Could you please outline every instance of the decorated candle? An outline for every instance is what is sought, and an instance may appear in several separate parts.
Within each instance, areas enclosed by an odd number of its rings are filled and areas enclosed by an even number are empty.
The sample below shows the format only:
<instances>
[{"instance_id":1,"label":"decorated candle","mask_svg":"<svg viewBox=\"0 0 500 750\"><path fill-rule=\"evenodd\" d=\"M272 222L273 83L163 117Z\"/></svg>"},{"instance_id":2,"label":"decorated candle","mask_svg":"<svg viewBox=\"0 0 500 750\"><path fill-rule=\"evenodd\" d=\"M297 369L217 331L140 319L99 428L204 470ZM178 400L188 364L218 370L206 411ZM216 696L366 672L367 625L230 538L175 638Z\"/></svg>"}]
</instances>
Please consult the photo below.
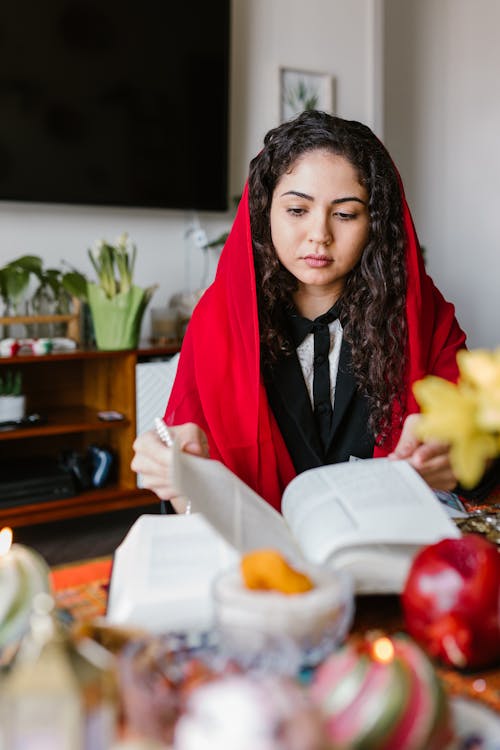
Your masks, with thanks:
<instances>
[{"instance_id":1,"label":"decorated candle","mask_svg":"<svg viewBox=\"0 0 500 750\"><path fill-rule=\"evenodd\" d=\"M17 544L12 544L12 532L10 528L6 527L0 531L0 652L9 644L17 642L27 630L33 598L38 592L49 592L49 569L42 557L34 550L23 545Z\"/></svg>"},{"instance_id":2,"label":"decorated candle","mask_svg":"<svg viewBox=\"0 0 500 750\"><path fill-rule=\"evenodd\" d=\"M317 670L311 688L311 698L319 705L325 718L331 749L349 748L353 750L369 747L382 747L386 750L444 750L452 738L447 700L442 686L432 664L422 650L410 639L402 635L390 637L366 638L359 642L350 643L329 657Z\"/></svg>"}]
</instances>

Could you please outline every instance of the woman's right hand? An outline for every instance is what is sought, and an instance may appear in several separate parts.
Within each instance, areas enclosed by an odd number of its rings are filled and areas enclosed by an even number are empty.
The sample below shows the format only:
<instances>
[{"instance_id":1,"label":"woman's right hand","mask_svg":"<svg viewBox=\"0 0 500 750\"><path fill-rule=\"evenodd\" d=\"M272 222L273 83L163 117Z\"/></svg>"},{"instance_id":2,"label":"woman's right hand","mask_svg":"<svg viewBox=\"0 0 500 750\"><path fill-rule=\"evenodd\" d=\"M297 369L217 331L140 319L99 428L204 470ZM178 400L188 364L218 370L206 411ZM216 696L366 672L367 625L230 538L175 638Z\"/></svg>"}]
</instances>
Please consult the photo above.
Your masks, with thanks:
<instances>
[{"instance_id":1,"label":"woman's right hand","mask_svg":"<svg viewBox=\"0 0 500 750\"><path fill-rule=\"evenodd\" d=\"M133 447L135 454L131 464L132 470L141 474L142 486L153 491L161 500L170 500L178 512L185 512L185 503L171 483L169 475L169 448L161 441L155 430L150 430L138 436L134 442ZM169 427L169 431L178 443L181 450L191 454L208 458L209 454L207 437L203 430L194 423L186 423L175 427Z\"/></svg>"},{"instance_id":2,"label":"woman's right hand","mask_svg":"<svg viewBox=\"0 0 500 750\"><path fill-rule=\"evenodd\" d=\"M394 460L406 460L420 475L432 489L437 490L451 491L456 487L457 479L451 466L449 445L435 441L423 442L416 436L415 431L421 418L421 414L411 414L405 420L399 441L395 449L387 458Z\"/></svg>"}]
</instances>

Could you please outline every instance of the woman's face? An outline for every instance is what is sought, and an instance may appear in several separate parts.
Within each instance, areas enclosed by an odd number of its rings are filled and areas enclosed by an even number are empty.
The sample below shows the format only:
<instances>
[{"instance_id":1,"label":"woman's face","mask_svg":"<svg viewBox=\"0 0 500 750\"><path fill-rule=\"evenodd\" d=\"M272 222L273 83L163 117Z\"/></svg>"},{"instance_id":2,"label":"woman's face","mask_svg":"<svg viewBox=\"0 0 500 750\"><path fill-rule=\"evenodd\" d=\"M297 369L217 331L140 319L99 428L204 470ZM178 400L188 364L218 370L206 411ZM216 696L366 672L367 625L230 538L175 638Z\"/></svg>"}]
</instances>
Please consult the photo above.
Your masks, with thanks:
<instances>
[{"instance_id":1,"label":"woman's face","mask_svg":"<svg viewBox=\"0 0 500 750\"><path fill-rule=\"evenodd\" d=\"M298 291L294 296L297 307L305 316L311 310L306 301L321 298L326 311L338 298L344 289L346 277L358 262L367 243L369 232L368 195L366 189L359 183L356 171L349 161L342 157L325 150L315 150L304 154L293 164L291 169L280 178L273 193L270 215L271 233L273 244L280 261L299 282Z\"/></svg>"}]
</instances>

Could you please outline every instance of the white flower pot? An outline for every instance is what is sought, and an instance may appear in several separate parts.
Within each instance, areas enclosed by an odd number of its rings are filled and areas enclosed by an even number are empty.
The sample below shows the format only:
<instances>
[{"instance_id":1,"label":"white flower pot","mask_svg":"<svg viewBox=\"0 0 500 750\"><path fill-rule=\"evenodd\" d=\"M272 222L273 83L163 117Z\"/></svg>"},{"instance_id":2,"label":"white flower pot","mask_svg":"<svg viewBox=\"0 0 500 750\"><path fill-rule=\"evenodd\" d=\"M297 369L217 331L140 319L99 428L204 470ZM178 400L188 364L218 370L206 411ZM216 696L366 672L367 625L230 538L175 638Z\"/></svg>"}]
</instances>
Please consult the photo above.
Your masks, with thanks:
<instances>
[{"instance_id":1,"label":"white flower pot","mask_svg":"<svg viewBox=\"0 0 500 750\"><path fill-rule=\"evenodd\" d=\"M22 419L25 415L26 398L23 394L18 396L0 396L0 422L17 421Z\"/></svg>"}]
</instances>

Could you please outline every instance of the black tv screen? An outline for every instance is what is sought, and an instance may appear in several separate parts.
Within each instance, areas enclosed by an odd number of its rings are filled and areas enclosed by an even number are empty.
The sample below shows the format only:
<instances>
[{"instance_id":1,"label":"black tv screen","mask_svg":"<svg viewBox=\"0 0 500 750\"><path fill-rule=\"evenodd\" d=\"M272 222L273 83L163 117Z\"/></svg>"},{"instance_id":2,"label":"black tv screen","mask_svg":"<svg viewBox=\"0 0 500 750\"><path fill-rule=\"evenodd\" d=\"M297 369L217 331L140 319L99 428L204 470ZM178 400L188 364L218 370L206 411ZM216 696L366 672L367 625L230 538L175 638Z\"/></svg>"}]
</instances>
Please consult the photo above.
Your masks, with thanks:
<instances>
[{"instance_id":1,"label":"black tv screen","mask_svg":"<svg viewBox=\"0 0 500 750\"><path fill-rule=\"evenodd\" d=\"M225 210L227 203L228 102L229 58L229 0L186 0L182 2L156 0L7 0L0 4L0 200L210 210Z\"/></svg>"}]
</instances>

